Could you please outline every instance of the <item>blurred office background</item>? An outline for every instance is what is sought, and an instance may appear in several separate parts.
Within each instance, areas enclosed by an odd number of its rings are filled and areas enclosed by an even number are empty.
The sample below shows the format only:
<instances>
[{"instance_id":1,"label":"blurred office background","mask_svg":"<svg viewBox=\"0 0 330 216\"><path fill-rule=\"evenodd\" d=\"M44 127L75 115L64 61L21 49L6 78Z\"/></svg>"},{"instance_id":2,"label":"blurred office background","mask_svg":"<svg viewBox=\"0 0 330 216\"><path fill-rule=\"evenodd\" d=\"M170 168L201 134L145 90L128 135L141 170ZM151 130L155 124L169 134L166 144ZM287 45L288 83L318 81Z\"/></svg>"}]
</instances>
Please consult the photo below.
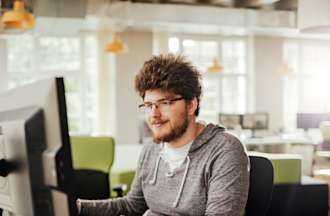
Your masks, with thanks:
<instances>
[{"instance_id":1,"label":"blurred office background","mask_svg":"<svg viewBox=\"0 0 330 216\"><path fill-rule=\"evenodd\" d=\"M321 113L330 112L330 94L327 88L329 78L330 55L328 51L330 44L330 36L300 33L297 24L297 0L249 1L120 1L93 0L85 1L25 1L28 10L32 11L36 19L34 28L29 30L18 30L6 29L3 25L0 31L1 91L50 76L65 76L66 84L70 130L72 134L112 134L120 144L137 143L139 139L139 121L144 118L138 114L137 105L142 101L134 91L133 84L134 77L145 60L154 54L169 52L185 54L203 74L203 94L200 119L208 122L219 123L219 114L239 114L261 112L268 114L267 130L271 133L297 131L297 113ZM120 54L105 52L106 44L110 42L115 32L119 32L121 38L128 48L126 53ZM2 13L11 8L13 1L2 0ZM214 64L215 59L220 66L220 70L211 72L209 68Z\"/></svg>"},{"instance_id":2,"label":"blurred office background","mask_svg":"<svg viewBox=\"0 0 330 216\"><path fill-rule=\"evenodd\" d=\"M1 22L0 27L0 92L42 79L54 76L64 76L65 82L69 127L71 136L81 135L96 136L104 135L115 137L117 158L114 164L114 169L133 169L143 142L150 141L150 133L142 115L138 111L138 106L143 100L135 93L133 81L144 61L153 55L170 52L187 56L202 73L203 93L199 119L208 123L222 124L241 139L247 150L276 154L294 154L300 156L301 166L298 182L302 181L300 176L320 176L330 183L330 153L326 150L330 150L330 89L330 33L330 3L326 0L142 0L129 1L107 0L22 0L25 6L25 12L29 12L35 19L24 26L14 26ZM2 18L6 12L13 10L15 0L0 0Z\"/></svg>"},{"instance_id":3,"label":"blurred office background","mask_svg":"<svg viewBox=\"0 0 330 216\"><path fill-rule=\"evenodd\" d=\"M203 94L199 119L208 122L224 125L241 139L249 150L273 153L299 153L303 159L303 174L312 175L315 163L315 151L321 150L328 132L322 132L321 125L325 128L330 118L330 93L329 89L330 75L330 34L312 34L307 27L322 24L327 33L326 19L330 16L323 14L322 8L329 9L329 3L323 0L313 1L315 5L303 0L160 0L115 1L105 0L24 0L26 10L32 13L35 18L34 28L9 28L1 23L0 30L0 90L2 91L41 79L53 76L63 76L65 80L70 135L108 135L115 138L119 151L129 153L129 148L151 139L143 117L138 111L138 105L143 101L134 91L133 80L145 60L156 54L171 52L186 55L197 67L201 71L203 79ZM124 43L124 52L109 49L109 44L115 37ZM1 0L1 15L12 9L15 1L11 0ZM318 16L324 17L322 22L317 20ZM325 168L330 168L330 164L325 163ZM130 151L133 156L137 151Z\"/></svg>"}]
</instances>

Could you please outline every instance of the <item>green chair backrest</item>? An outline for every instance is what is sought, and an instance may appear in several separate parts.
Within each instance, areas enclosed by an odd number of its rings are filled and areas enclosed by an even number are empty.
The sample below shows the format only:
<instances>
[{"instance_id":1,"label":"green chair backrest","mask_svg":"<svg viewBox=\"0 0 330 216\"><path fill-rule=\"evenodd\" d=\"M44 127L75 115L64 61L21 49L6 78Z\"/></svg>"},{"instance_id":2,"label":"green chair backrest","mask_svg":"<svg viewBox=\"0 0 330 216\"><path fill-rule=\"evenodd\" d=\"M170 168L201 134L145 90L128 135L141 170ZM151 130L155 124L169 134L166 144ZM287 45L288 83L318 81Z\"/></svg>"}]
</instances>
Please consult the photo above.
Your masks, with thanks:
<instances>
[{"instance_id":1,"label":"green chair backrest","mask_svg":"<svg viewBox=\"0 0 330 216\"><path fill-rule=\"evenodd\" d=\"M300 155L296 154L288 154L284 153L276 154L269 153L253 152L248 152L248 155L253 156L259 156L267 158L270 160L273 166L274 172L274 184L300 183L301 182L302 170L302 158Z\"/></svg>"},{"instance_id":2,"label":"green chair backrest","mask_svg":"<svg viewBox=\"0 0 330 216\"><path fill-rule=\"evenodd\" d=\"M71 146L73 165L74 169L87 169L101 171L105 173L109 173L114 160L115 143L113 138L105 136L96 137L90 136L71 136Z\"/></svg>"}]
</instances>

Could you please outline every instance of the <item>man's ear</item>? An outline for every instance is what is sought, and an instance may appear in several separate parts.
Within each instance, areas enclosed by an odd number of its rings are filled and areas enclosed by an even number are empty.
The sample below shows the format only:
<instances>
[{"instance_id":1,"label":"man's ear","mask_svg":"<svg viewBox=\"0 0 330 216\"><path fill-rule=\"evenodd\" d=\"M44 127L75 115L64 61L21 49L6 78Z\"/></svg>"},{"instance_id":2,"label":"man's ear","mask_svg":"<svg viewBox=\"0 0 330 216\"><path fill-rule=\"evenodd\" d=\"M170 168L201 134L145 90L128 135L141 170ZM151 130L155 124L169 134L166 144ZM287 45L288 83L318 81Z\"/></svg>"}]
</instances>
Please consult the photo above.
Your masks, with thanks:
<instances>
[{"instance_id":1,"label":"man's ear","mask_svg":"<svg viewBox=\"0 0 330 216\"><path fill-rule=\"evenodd\" d=\"M198 106L197 98L195 98L191 100L188 104L188 114L191 115L195 115L195 112Z\"/></svg>"}]
</instances>

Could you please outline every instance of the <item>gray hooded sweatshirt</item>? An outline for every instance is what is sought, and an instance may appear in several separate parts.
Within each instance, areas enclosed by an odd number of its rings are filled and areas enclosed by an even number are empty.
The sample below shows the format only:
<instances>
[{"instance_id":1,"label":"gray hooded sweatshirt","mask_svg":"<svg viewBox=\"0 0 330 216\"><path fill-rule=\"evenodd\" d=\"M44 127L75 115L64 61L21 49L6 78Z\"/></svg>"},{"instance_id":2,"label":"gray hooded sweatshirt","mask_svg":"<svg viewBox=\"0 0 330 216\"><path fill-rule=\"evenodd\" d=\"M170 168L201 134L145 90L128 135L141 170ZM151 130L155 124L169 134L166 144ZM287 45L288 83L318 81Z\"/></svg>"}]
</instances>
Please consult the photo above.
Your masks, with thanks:
<instances>
[{"instance_id":1,"label":"gray hooded sweatshirt","mask_svg":"<svg viewBox=\"0 0 330 216\"><path fill-rule=\"evenodd\" d=\"M221 127L209 124L194 141L191 146L185 161L179 168L175 169L174 173L168 174L169 166L162 158L161 150L161 145L153 144L146 144L141 153L137 170L131 190L126 197L113 199L101 200L81 200L81 215L146 215L150 216L157 215L184 215L199 216L204 215L239 216L244 215L244 211L247 199L249 184L249 161L243 146L237 138L227 132Z\"/></svg>"}]
</instances>

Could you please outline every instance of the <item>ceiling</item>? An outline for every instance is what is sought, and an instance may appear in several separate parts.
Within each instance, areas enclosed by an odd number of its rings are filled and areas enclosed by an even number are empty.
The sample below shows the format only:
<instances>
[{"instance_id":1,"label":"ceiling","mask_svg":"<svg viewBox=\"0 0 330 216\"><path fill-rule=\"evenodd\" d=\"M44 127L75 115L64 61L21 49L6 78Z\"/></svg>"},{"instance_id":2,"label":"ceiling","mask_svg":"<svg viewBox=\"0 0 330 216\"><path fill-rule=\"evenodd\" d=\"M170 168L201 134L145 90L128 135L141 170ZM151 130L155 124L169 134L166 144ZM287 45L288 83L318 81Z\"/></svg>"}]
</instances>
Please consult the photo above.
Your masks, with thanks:
<instances>
[{"instance_id":1,"label":"ceiling","mask_svg":"<svg viewBox=\"0 0 330 216\"><path fill-rule=\"evenodd\" d=\"M293 7L292 0L288 1L264 0L255 1L240 0L239 1L221 0L157 0L157 2L148 0L120 1L116 1L109 4L109 1L95 0L89 0L86 15L87 24L90 28L94 27L99 28L107 28L110 26L120 30L127 26L136 28L149 29L156 31L163 31L206 34L245 34L248 32L265 32L270 33L297 32L296 23L296 10L292 8L289 10L280 9L278 5L290 2ZM101 22L95 22L95 18L101 20ZM90 20L94 21L89 25Z\"/></svg>"},{"instance_id":2,"label":"ceiling","mask_svg":"<svg viewBox=\"0 0 330 216\"><path fill-rule=\"evenodd\" d=\"M200 5L216 6L220 7L241 8L259 9L280 10L295 10L297 7L297 0L134 0L134 2L161 3L181 4Z\"/></svg>"},{"instance_id":3,"label":"ceiling","mask_svg":"<svg viewBox=\"0 0 330 216\"><path fill-rule=\"evenodd\" d=\"M125 28L135 28L150 29L154 31L175 31L191 33L214 34L225 33L244 34L247 32L262 32L272 34L297 33L296 16L297 0L134 0L128 1L110 0L24 0L34 14L37 18L37 25L35 31L44 32L51 32L55 33L66 32L70 34L77 31L86 30L96 30L114 28L120 31ZM9 10L12 6L14 0L0 0L2 11Z\"/></svg>"}]
</instances>

